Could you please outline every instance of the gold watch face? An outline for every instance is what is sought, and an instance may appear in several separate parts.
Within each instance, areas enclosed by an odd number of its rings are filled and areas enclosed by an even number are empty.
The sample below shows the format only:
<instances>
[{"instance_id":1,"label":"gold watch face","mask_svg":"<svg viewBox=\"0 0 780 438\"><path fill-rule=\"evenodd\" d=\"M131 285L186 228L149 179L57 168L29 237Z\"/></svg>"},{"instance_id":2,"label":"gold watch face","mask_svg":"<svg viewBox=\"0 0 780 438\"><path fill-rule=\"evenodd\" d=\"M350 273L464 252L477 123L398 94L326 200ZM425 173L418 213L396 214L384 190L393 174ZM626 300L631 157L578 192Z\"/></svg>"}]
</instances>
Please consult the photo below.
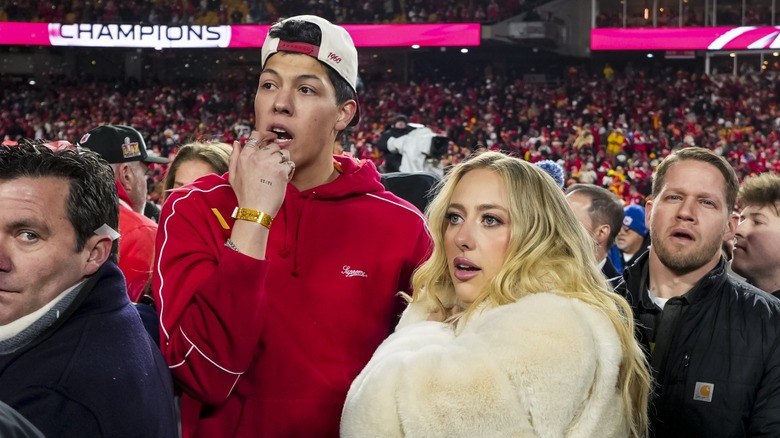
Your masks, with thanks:
<instances>
[{"instance_id":1,"label":"gold watch face","mask_svg":"<svg viewBox=\"0 0 780 438\"><path fill-rule=\"evenodd\" d=\"M239 219L253 221L257 222L260 217L260 213L258 212L247 209L241 208L238 213L237 218Z\"/></svg>"},{"instance_id":2,"label":"gold watch face","mask_svg":"<svg viewBox=\"0 0 780 438\"><path fill-rule=\"evenodd\" d=\"M245 208L237 208L234 213L233 218L239 220L244 220L259 223L269 229L273 220L272 216L265 213Z\"/></svg>"}]
</instances>

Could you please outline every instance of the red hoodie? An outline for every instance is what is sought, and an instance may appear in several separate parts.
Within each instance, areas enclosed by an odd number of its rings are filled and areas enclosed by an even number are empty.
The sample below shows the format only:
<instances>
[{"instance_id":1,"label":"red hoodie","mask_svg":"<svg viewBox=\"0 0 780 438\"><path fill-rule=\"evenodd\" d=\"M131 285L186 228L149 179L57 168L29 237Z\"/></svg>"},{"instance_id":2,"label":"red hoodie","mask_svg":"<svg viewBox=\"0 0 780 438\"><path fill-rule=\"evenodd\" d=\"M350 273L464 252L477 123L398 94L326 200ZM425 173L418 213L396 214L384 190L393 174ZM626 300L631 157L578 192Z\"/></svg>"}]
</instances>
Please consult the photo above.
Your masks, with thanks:
<instances>
[{"instance_id":1,"label":"red hoodie","mask_svg":"<svg viewBox=\"0 0 780 438\"><path fill-rule=\"evenodd\" d=\"M413 206L384 190L374 165L345 157L334 157L341 174L333 182L302 192L288 184L285 200L270 230L266 261L257 260L223 246L234 222L230 215L238 203L226 175L209 175L171 196L163 208L158 235L153 285L160 315L162 350L178 383L183 388L182 421L183 437L247 437L338 436L340 416L348 387L390 331L402 308L397 292L410 290L410 279L415 268L429 255L430 239L423 216Z\"/></svg>"},{"instance_id":2,"label":"red hoodie","mask_svg":"<svg viewBox=\"0 0 780 438\"><path fill-rule=\"evenodd\" d=\"M120 236L118 265L126 279L128 295L131 301L136 302L140 299L152 274L152 265L155 248L155 240L157 232L157 224L145 216L132 210L129 197L121 184L116 182L120 202L119 221L119 230Z\"/></svg>"}]
</instances>

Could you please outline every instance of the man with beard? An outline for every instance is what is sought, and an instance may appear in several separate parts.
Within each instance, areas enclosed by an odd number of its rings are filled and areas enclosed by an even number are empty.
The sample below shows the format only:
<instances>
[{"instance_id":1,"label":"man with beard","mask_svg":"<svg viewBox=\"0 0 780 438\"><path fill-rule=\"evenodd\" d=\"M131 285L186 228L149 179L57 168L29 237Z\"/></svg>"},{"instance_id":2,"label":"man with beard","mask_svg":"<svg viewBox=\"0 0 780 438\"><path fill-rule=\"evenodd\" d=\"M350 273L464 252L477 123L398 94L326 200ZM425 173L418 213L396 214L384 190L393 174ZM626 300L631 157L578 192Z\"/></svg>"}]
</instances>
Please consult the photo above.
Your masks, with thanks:
<instances>
[{"instance_id":1,"label":"man with beard","mask_svg":"<svg viewBox=\"0 0 780 438\"><path fill-rule=\"evenodd\" d=\"M646 348L657 384L650 413L653 434L658 437L725 436L780 436L780 302L763 292L728 275L721 253L721 242L734 236L738 220L731 214L738 192L738 180L732 167L721 157L703 148L692 147L676 151L660 164L653 180L652 199L646 205L646 221L650 228L652 244L649 251L624 272L623 292L631 304L638 323L638 336Z\"/></svg>"}]
</instances>

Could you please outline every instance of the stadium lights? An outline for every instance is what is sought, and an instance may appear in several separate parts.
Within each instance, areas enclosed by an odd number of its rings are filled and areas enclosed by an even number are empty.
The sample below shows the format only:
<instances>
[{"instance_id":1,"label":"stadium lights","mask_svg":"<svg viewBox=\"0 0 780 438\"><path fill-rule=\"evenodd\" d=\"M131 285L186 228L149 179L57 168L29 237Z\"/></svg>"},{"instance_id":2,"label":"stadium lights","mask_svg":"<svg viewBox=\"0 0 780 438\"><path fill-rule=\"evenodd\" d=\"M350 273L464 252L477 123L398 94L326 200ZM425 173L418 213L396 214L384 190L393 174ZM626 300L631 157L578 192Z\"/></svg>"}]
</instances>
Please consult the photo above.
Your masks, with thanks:
<instances>
[{"instance_id":1,"label":"stadium lights","mask_svg":"<svg viewBox=\"0 0 780 438\"><path fill-rule=\"evenodd\" d=\"M652 58L655 56L651 53L647 53L646 57L648 58Z\"/></svg>"},{"instance_id":2,"label":"stadium lights","mask_svg":"<svg viewBox=\"0 0 780 438\"><path fill-rule=\"evenodd\" d=\"M414 44L410 47L413 49L419 49L420 47L420 45L418 44Z\"/></svg>"},{"instance_id":3,"label":"stadium lights","mask_svg":"<svg viewBox=\"0 0 780 438\"><path fill-rule=\"evenodd\" d=\"M459 51L464 54L465 54L469 52L470 51L466 48L463 48Z\"/></svg>"}]
</instances>

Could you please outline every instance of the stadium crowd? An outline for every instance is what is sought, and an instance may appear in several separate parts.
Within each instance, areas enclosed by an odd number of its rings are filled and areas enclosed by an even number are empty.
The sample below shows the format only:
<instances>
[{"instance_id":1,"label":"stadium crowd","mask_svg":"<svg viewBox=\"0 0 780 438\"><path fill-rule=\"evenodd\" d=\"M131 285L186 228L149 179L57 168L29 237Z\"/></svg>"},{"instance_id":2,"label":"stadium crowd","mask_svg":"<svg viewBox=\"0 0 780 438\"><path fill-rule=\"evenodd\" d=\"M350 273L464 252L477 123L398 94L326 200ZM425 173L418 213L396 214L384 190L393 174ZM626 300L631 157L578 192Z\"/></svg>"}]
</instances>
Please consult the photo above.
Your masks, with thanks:
<instances>
[{"instance_id":1,"label":"stadium crowd","mask_svg":"<svg viewBox=\"0 0 780 438\"><path fill-rule=\"evenodd\" d=\"M694 73L665 66L613 68L607 64L597 75L572 65L556 76L483 73L414 78L403 82L359 77L357 52L346 29L308 14L275 22L263 43L257 90L233 76L201 83L96 82L90 77L0 78L0 310L0 436L114 437L393 436L731 436L780 435L780 250L780 177L777 69L731 75ZM162 209L149 200L149 186L164 186ZM412 157L442 176L421 172L409 163Z\"/></svg>"},{"instance_id":2,"label":"stadium crowd","mask_svg":"<svg viewBox=\"0 0 780 438\"><path fill-rule=\"evenodd\" d=\"M85 22L162 24L175 25L198 24L204 25L272 23L281 17L303 14L313 14L322 16L339 23L406 23L473 22L493 23L528 11L544 1L536 0L491 0L487 2L479 2L471 0L323 0L274 2L267 0L240 1L236 0L193 0L134 2L107 1L45 0L38 2L29 2L18 0L0 1L0 21L33 21L70 23Z\"/></svg>"},{"instance_id":3,"label":"stadium crowd","mask_svg":"<svg viewBox=\"0 0 780 438\"><path fill-rule=\"evenodd\" d=\"M370 84L361 100L364 117L342 148L382 166L383 156L376 146L381 134L399 113L450 138L450 151L433 165L444 169L479 149L502 149L534 162L552 158L566 170L567 182L594 182L610 188L628 203L640 203L649 192L650 173L657 162L679 145L700 145L725 155L741 177L771 169L780 171L780 114L777 106L778 86L771 73L740 76L720 75L709 76L671 69L650 74L629 69L609 76L584 74L573 68L556 84L542 85L501 77L476 77L451 81L429 78L405 84L391 81ZM79 83L61 80L46 87L5 83L0 107L0 135L6 138L52 138L73 140L90 127L106 123L131 125L143 131L148 145L164 156L173 156L179 145L195 139L230 141L248 136L253 124L252 105L254 90L216 82L181 85L150 85L134 87L112 83ZM152 171L152 185L163 179L163 165Z\"/></svg>"}]
</instances>

